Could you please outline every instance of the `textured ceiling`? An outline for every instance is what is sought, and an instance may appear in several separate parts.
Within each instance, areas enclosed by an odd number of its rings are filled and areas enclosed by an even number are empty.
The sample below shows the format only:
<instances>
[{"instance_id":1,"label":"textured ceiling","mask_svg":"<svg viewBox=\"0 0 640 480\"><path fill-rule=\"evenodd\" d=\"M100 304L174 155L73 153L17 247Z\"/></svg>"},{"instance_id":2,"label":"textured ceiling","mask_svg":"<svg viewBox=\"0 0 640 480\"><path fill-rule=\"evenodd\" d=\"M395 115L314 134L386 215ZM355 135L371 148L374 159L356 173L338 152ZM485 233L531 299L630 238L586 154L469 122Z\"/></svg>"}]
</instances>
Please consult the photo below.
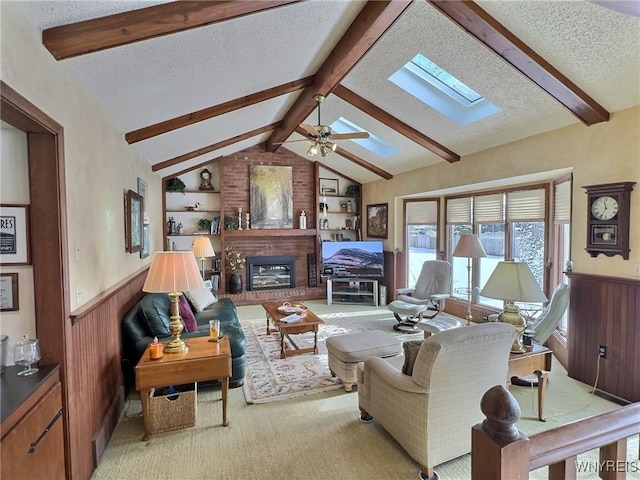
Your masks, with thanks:
<instances>
[{"instance_id":1,"label":"textured ceiling","mask_svg":"<svg viewBox=\"0 0 640 480\"><path fill-rule=\"evenodd\" d=\"M62 60L71 66L109 113L124 137L125 133L315 74L367 2L310 0L190 30ZM339 83L462 157L479 151L581 121L555 99L424 0L415 0L399 19ZM611 113L640 104L640 19L580 0L560 1L490 1L478 1L482 8ZM387 78L418 53L423 54L497 105L502 112L462 128L392 84ZM301 92L296 91L130 145L139 150L154 165L284 119ZM341 141L339 146L384 171L395 174L446 161L335 95L329 95L322 107L322 123L328 124L343 116L399 148L399 153L387 158L378 157L350 141ZM25 1L20 4L39 30L167 2L99 1ZM271 134L265 133L157 171L163 177L217 157L264 142ZM363 183L379 179L378 175L334 153L325 158L312 158ZM307 141L283 145L305 157ZM316 124L315 111L305 121ZM303 138L294 132L289 140Z\"/></svg>"}]
</instances>

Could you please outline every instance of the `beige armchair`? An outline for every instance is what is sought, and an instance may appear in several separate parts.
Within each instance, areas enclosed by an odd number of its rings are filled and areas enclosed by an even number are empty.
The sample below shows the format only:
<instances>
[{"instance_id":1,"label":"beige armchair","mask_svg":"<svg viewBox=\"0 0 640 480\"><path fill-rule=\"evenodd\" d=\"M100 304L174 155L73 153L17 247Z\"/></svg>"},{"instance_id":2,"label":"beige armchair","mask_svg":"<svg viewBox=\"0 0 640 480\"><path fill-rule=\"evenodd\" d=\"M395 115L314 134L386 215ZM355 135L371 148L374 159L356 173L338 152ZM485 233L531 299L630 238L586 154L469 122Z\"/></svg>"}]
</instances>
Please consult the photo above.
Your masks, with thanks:
<instances>
[{"instance_id":1,"label":"beige armchair","mask_svg":"<svg viewBox=\"0 0 640 480\"><path fill-rule=\"evenodd\" d=\"M358 370L358 396L361 420L368 422L374 419L387 431L420 466L422 479L434 478L434 466L471 452L471 427L485 418L480 409L480 400L487 390L496 385L506 385L510 350L517 331L512 325L503 323L484 323L450 330L433 335L423 341L417 352L411 376L402 373L398 362L388 362L381 358L368 358Z\"/></svg>"}]
</instances>

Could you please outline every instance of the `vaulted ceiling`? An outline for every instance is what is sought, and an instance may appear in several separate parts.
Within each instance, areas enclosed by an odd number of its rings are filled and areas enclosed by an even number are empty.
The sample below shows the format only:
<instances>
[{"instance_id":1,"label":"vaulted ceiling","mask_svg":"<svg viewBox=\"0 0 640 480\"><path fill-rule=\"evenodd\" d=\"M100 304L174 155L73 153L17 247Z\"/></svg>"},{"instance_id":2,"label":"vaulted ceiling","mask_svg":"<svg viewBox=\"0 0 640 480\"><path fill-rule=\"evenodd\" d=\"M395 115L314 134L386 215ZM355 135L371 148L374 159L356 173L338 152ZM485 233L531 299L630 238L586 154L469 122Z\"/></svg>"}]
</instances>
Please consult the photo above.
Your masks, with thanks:
<instances>
[{"instance_id":1,"label":"vaulted ceiling","mask_svg":"<svg viewBox=\"0 0 640 480\"><path fill-rule=\"evenodd\" d=\"M42 33L43 43L57 61L69 64L109 114L131 148L139 149L159 175L167 177L254 145L261 145L268 151L288 149L364 183L440 162L464 161L469 154L576 123L585 127L607 121L612 113L640 104L640 9L638 1L438 1L417 0L369 1L292 0L143 2L94 0L90 1L22 1L22 7ZM462 127L393 84L388 78L420 52L498 107L501 112ZM399 149L397 153L383 158L349 140L339 140L337 152L307 157L308 141L282 143L304 139L299 123L317 124L315 93L327 96L321 108L323 125L344 117Z\"/></svg>"}]
</instances>

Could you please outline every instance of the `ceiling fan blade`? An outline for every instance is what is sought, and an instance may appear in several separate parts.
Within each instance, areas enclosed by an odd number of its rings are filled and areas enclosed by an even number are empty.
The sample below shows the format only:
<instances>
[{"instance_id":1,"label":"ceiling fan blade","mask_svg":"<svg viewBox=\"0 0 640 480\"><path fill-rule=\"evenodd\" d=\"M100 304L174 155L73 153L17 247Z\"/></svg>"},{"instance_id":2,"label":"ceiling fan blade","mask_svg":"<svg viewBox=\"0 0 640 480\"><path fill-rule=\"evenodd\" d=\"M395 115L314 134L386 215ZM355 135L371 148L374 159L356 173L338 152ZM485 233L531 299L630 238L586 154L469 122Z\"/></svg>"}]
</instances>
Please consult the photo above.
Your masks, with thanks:
<instances>
[{"instance_id":1,"label":"ceiling fan blade","mask_svg":"<svg viewBox=\"0 0 640 480\"><path fill-rule=\"evenodd\" d=\"M332 134L331 137L332 140L336 140L357 139L364 139L369 138L370 134L367 132L354 132L352 133L336 134Z\"/></svg>"},{"instance_id":2,"label":"ceiling fan blade","mask_svg":"<svg viewBox=\"0 0 640 480\"><path fill-rule=\"evenodd\" d=\"M314 136L318 136L319 134L318 130L313 126L308 124L300 124L300 128L301 128L306 131L309 135Z\"/></svg>"},{"instance_id":3,"label":"ceiling fan blade","mask_svg":"<svg viewBox=\"0 0 640 480\"><path fill-rule=\"evenodd\" d=\"M300 142L307 142L310 140L307 138L303 139L289 140L288 141L278 142L274 143L274 145L278 145L291 143Z\"/></svg>"}]
</instances>

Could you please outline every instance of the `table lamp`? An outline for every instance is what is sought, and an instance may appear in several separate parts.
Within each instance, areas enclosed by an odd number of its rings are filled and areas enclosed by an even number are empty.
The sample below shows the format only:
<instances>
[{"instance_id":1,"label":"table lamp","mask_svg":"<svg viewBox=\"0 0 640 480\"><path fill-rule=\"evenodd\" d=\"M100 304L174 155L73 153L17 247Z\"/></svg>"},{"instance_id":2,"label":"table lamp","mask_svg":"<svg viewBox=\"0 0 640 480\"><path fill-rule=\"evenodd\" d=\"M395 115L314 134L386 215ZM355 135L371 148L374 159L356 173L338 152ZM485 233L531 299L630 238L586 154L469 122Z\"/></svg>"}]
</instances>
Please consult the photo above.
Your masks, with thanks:
<instances>
[{"instance_id":1,"label":"table lamp","mask_svg":"<svg viewBox=\"0 0 640 480\"><path fill-rule=\"evenodd\" d=\"M511 353L524 353L525 349L522 342L522 336L526 327L526 321L520 313L519 308L514 302L546 302L547 298L541 289L528 266L525 262L500 261L487 281L480 294L485 297L503 300L507 302L502 313L498 317L498 321L509 323L515 326L518 332L511 349Z\"/></svg>"},{"instance_id":2,"label":"table lamp","mask_svg":"<svg viewBox=\"0 0 640 480\"><path fill-rule=\"evenodd\" d=\"M469 325L472 320L471 306L472 288L472 259L475 258L486 257L486 253L477 235L478 234L465 234L461 235L452 255L454 257L460 257L467 258L468 287L467 292L467 316L466 314L467 325Z\"/></svg>"},{"instance_id":3,"label":"table lamp","mask_svg":"<svg viewBox=\"0 0 640 480\"><path fill-rule=\"evenodd\" d=\"M215 257L215 252L209 238L205 236L201 236L195 238L192 248L195 257L200 258L202 263L202 273L203 281L205 278L205 259L211 257Z\"/></svg>"},{"instance_id":4,"label":"table lamp","mask_svg":"<svg viewBox=\"0 0 640 480\"><path fill-rule=\"evenodd\" d=\"M183 329L179 308L179 296L185 291L205 288L193 251L164 251L155 253L144 284L142 290L149 293L167 293L171 299L170 320L169 328L172 338L165 347L165 353L177 353L186 351L186 343L179 337Z\"/></svg>"}]
</instances>

